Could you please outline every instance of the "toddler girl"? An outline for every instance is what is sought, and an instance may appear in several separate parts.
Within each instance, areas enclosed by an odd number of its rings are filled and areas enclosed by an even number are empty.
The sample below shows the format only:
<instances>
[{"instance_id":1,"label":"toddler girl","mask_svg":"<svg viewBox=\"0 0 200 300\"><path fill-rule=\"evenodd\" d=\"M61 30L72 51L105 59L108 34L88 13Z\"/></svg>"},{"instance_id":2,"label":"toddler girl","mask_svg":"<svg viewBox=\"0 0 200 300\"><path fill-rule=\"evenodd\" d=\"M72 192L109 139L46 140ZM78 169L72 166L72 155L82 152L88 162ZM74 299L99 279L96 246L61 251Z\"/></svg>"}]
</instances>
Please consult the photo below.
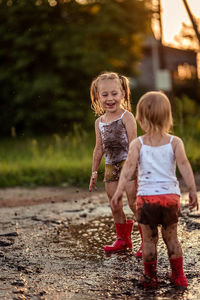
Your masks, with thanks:
<instances>
[{"instance_id":1,"label":"toddler girl","mask_svg":"<svg viewBox=\"0 0 200 300\"><path fill-rule=\"evenodd\" d=\"M117 190L111 201L111 206L114 207L119 203L127 182L135 170L138 164L137 215L137 220L141 224L143 236L143 251L144 277L142 282L145 287L157 287L157 271L156 273L157 259L158 225L160 224L163 239L167 247L171 270L170 278L176 286L187 287L187 280L184 274L183 267L182 249L177 236L177 224L180 211L180 195L179 184L177 180L175 172L177 163L180 172L184 179L189 191L189 208L198 208L198 202L195 183L193 173L189 162L186 156L183 143L179 137L168 134L169 130L173 123L170 103L166 95L160 92L149 92L142 96L137 105L136 118L145 134L132 141L127 159L122 170Z\"/></svg>"}]
</instances>

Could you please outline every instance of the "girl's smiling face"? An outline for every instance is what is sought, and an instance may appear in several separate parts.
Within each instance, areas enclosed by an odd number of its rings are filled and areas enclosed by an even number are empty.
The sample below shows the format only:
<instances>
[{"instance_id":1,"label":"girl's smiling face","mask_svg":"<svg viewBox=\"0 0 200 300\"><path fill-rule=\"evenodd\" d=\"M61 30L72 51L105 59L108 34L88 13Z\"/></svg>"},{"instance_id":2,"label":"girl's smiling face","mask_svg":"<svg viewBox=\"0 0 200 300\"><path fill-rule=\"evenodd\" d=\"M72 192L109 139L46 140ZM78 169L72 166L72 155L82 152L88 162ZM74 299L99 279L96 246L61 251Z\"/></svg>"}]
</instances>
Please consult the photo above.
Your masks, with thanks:
<instances>
[{"instance_id":1,"label":"girl's smiling face","mask_svg":"<svg viewBox=\"0 0 200 300\"><path fill-rule=\"evenodd\" d=\"M104 111L111 112L116 112L120 108L121 102L124 97L125 96L123 91L122 90L120 83L117 79L110 79L106 80L103 80L99 82L98 87L98 96Z\"/></svg>"}]
</instances>

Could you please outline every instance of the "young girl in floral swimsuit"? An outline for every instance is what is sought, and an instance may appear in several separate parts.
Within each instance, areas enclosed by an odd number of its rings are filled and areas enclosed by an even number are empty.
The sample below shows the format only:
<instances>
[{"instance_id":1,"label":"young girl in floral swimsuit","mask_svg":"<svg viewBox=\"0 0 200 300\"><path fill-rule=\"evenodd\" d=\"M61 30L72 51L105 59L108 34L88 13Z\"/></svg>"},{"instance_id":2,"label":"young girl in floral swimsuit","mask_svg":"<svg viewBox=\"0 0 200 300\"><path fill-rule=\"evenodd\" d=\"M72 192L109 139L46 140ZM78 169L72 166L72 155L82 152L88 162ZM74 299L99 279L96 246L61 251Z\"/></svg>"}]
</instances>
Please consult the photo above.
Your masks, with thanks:
<instances>
[{"instance_id":1,"label":"young girl in floral swimsuit","mask_svg":"<svg viewBox=\"0 0 200 300\"><path fill-rule=\"evenodd\" d=\"M96 189L96 185L98 174L98 170L103 154L105 158L105 174L104 178L105 184L105 188L109 201L110 201L116 189L122 167L127 157L130 142L136 137L137 133L136 120L131 112L130 97L130 92L128 79L124 76L120 76L116 73L110 72L106 72L99 75L91 84L91 97L92 107L97 115L100 117L95 121L96 143L93 154L92 174L89 186L89 190ZM123 208L122 196L119 202L115 207L112 207L112 213L114 220L117 236L117 240L111 245L106 245L104 248L105 252L113 252L132 248L131 234L133 225L133 220L127 220ZM126 185L125 189L129 204L130 207L135 215L136 211L135 201L136 199L136 181L132 178ZM136 255L138 257L142 257L142 244ZM139 229L141 233L141 229L139 225Z\"/></svg>"}]
</instances>

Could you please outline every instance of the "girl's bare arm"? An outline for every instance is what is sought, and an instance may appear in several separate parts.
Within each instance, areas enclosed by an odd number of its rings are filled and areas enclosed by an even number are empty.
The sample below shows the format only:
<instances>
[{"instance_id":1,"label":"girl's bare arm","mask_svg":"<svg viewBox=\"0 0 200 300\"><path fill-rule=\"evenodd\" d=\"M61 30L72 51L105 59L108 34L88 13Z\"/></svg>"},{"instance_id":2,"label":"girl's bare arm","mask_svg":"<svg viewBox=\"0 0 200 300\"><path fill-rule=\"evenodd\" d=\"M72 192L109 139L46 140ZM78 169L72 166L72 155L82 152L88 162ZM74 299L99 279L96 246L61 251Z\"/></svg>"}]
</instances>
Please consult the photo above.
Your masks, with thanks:
<instances>
[{"instance_id":1,"label":"girl's bare arm","mask_svg":"<svg viewBox=\"0 0 200 300\"><path fill-rule=\"evenodd\" d=\"M188 188L189 194L189 205L190 209L197 207L197 211L199 207L196 189L196 186L194 176L192 169L185 152L184 145L181 139L177 137L175 137L174 140L174 151L177 164L177 165L182 176Z\"/></svg>"},{"instance_id":2,"label":"girl's bare arm","mask_svg":"<svg viewBox=\"0 0 200 300\"><path fill-rule=\"evenodd\" d=\"M126 128L129 143L130 145L131 141L137 137L137 125L134 117L132 113L128 111L124 114L123 121L123 122Z\"/></svg>"},{"instance_id":3,"label":"girl's bare arm","mask_svg":"<svg viewBox=\"0 0 200 300\"><path fill-rule=\"evenodd\" d=\"M121 172L119 181L116 192L115 193L111 201L115 206L121 198L125 189L125 187L127 183L130 179L135 171L138 163L139 153L141 145L139 139L136 139L132 141L129 148L128 156L123 167Z\"/></svg>"},{"instance_id":4,"label":"girl's bare arm","mask_svg":"<svg viewBox=\"0 0 200 300\"><path fill-rule=\"evenodd\" d=\"M96 142L95 147L93 153L93 154L92 173L89 186L89 191L93 191L92 190L93 187L96 191L96 185L98 174L97 172L103 155L103 150L101 137L99 127L99 119L97 119L95 123Z\"/></svg>"}]
</instances>

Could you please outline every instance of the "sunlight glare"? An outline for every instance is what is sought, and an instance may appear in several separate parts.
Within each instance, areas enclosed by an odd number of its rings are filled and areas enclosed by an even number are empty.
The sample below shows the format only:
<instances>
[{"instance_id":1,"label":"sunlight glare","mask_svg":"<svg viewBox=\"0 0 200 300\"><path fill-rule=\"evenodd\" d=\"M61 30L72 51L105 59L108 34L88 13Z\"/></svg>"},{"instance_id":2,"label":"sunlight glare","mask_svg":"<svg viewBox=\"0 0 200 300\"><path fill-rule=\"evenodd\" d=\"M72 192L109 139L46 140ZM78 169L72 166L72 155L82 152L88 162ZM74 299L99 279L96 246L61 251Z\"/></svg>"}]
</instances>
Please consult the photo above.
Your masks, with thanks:
<instances>
[{"instance_id":1,"label":"sunlight glare","mask_svg":"<svg viewBox=\"0 0 200 300\"><path fill-rule=\"evenodd\" d=\"M191 22L187 13L186 9L182 0L175 0L177 1L171 0L163 0L161 1L163 14L162 13L163 27L163 37L165 42L174 44L175 43L174 39L175 35L178 35L181 29L182 25L183 22L189 25L191 24ZM188 3L190 7L191 11L196 18L200 18L200 0L189 0Z\"/></svg>"}]
</instances>

